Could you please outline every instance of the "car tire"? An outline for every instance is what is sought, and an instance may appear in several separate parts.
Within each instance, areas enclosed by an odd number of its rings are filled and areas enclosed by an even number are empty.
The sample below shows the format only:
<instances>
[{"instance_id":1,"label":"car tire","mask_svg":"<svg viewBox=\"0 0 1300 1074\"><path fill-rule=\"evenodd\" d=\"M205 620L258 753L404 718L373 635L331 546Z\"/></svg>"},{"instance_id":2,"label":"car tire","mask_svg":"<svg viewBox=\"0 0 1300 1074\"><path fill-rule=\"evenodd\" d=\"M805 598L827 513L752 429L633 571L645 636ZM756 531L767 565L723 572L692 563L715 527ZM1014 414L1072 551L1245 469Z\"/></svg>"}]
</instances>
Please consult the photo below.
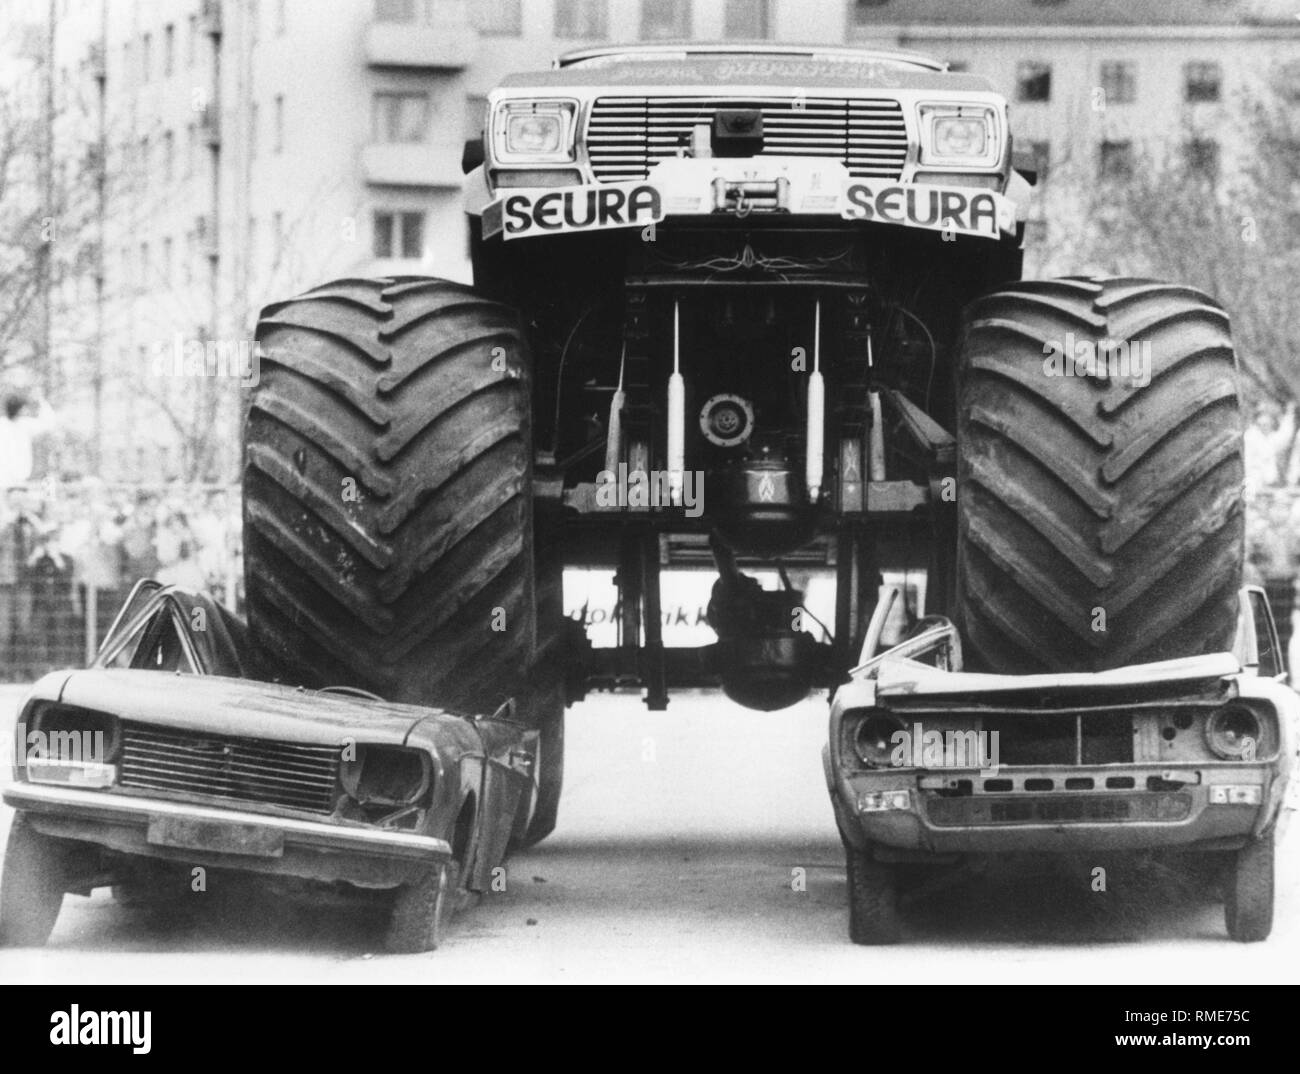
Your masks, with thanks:
<instances>
[{"instance_id":1,"label":"car tire","mask_svg":"<svg viewBox=\"0 0 1300 1074\"><path fill-rule=\"evenodd\" d=\"M447 926L459 902L460 865L453 860L433 868L418 880L403 885L395 891L385 937L385 950L394 954L413 954L436 950L443 942Z\"/></svg>"},{"instance_id":2,"label":"car tire","mask_svg":"<svg viewBox=\"0 0 1300 1074\"><path fill-rule=\"evenodd\" d=\"M530 798L521 805L511 842L512 849L524 849L537 844L553 832L557 824L559 803L563 786L564 758L565 705L562 683L558 684L535 697L539 733L533 765L534 773Z\"/></svg>"},{"instance_id":3,"label":"car tire","mask_svg":"<svg viewBox=\"0 0 1300 1074\"><path fill-rule=\"evenodd\" d=\"M869 849L861 849L845 844L847 886L849 903L849 933L853 943L863 945L884 945L898 943L903 937L902 923L899 911L897 871L895 865L874 860Z\"/></svg>"},{"instance_id":4,"label":"car tire","mask_svg":"<svg viewBox=\"0 0 1300 1074\"><path fill-rule=\"evenodd\" d=\"M0 947L41 947L47 942L59 915L70 874L71 847L63 841L45 835L35 830L25 815L19 812L12 821L4 862L3 875L0 879Z\"/></svg>"},{"instance_id":5,"label":"car tire","mask_svg":"<svg viewBox=\"0 0 1300 1074\"><path fill-rule=\"evenodd\" d=\"M1237 852L1231 869L1225 877L1225 921L1229 937L1235 941L1247 943L1260 942L1268 938L1272 929L1274 909L1274 834L1270 831L1266 836L1252 841Z\"/></svg>"},{"instance_id":6,"label":"car tire","mask_svg":"<svg viewBox=\"0 0 1300 1074\"><path fill-rule=\"evenodd\" d=\"M1236 627L1244 555L1243 436L1238 373L1227 316L1210 298L1193 289L1132 278L1069 278L1019 282L977 300L966 311L959 360L956 609L968 669L1004 673L1092 671L1229 650ZM1149 380L1122 370L1112 379L1050 366L1054 347L1079 353L1078 343L1103 340L1149 344Z\"/></svg>"}]
</instances>

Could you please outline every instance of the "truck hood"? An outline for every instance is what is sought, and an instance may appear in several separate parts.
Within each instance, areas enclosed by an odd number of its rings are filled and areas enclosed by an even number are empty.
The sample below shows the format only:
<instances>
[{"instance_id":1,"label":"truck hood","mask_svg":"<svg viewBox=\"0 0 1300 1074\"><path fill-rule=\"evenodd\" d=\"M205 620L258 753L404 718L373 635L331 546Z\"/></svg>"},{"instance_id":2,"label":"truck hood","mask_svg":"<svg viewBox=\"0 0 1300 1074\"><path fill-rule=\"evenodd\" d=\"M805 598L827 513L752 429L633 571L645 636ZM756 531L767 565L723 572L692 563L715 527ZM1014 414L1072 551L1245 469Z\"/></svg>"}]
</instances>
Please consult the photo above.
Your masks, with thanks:
<instances>
[{"instance_id":1,"label":"truck hood","mask_svg":"<svg viewBox=\"0 0 1300 1074\"><path fill-rule=\"evenodd\" d=\"M553 94L564 89L605 89L612 93L689 93L702 89L711 94L724 90L760 93L776 88L799 90L813 97L826 90L884 91L905 90L991 93L995 88L984 78L971 74L934 71L880 59L743 54L704 54L582 63L557 69L511 74L498 84L505 90L534 90Z\"/></svg>"},{"instance_id":2,"label":"truck hood","mask_svg":"<svg viewBox=\"0 0 1300 1074\"><path fill-rule=\"evenodd\" d=\"M208 733L333 746L345 739L386 744L403 744L412 728L422 720L464 722L439 710L322 693L269 684L211 676L178 675L156 670L96 670L74 671L61 682L51 676L37 684L30 699L49 699L113 714L125 720Z\"/></svg>"}]
</instances>

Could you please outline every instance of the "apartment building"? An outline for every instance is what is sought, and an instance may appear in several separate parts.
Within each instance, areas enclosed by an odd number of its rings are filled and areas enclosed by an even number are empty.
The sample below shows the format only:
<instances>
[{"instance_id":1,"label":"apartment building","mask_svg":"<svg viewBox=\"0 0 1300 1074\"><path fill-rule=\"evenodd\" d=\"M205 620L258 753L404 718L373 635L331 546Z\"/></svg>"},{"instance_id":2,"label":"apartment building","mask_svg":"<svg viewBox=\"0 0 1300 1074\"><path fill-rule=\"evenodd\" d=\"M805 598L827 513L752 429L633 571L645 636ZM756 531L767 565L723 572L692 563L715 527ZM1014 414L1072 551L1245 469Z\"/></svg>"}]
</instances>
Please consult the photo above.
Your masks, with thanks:
<instances>
[{"instance_id":1,"label":"apartment building","mask_svg":"<svg viewBox=\"0 0 1300 1074\"><path fill-rule=\"evenodd\" d=\"M53 353L49 383L65 410L82 416L105 474L132 474L156 458L164 470L233 473L240 395L225 384L172 383L156 371L176 341L245 340L262 304L332 276L396 272L468 277L466 232L460 204L460 147L481 125L487 91L509 71L547 65L556 52L609 40L754 39L838 44L857 41L914 48L989 78L1012 101L1014 130L1040 157L1050 185L1124 173L1144 143L1170 144L1210 169L1234 160L1234 102L1279 78L1300 102L1300 19L1289 0L503 0L56 0L49 6L9 0L0 13L14 55L0 78L29 107L53 108L52 166L39 178L68 189L80 243L52 300L49 336L29 344ZM172 447L189 425L217 421L229 445L219 459L179 461Z\"/></svg>"}]
</instances>

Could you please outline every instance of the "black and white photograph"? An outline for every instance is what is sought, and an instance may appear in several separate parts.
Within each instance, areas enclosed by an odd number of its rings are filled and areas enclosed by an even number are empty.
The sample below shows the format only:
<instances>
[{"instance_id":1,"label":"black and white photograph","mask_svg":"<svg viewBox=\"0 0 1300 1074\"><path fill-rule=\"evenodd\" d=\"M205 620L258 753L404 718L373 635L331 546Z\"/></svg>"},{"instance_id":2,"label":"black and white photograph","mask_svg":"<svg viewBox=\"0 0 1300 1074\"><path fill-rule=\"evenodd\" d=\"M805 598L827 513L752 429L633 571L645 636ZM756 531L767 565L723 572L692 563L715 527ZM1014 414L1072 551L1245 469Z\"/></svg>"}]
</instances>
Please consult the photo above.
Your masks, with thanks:
<instances>
[{"instance_id":1,"label":"black and white photograph","mask_svg":"<svg viewBox=\"0 0 1300 1074\"><path fill-rule=\"evenodd\" d=\"M157 1056L204 1025L177 985L331 985L378 1006L366 985L649 984L1088 986L1097 1008L1057 1027L1104 1054L1250 1050L1270 1029L1250 988L1300 983L1300 848L1284 839L1300 797L1300 633L1300 5L1294 0L0 0L0 981L38 999L19 1036L93 1061L95 1046Z\"/></svg>"}]
</instances>

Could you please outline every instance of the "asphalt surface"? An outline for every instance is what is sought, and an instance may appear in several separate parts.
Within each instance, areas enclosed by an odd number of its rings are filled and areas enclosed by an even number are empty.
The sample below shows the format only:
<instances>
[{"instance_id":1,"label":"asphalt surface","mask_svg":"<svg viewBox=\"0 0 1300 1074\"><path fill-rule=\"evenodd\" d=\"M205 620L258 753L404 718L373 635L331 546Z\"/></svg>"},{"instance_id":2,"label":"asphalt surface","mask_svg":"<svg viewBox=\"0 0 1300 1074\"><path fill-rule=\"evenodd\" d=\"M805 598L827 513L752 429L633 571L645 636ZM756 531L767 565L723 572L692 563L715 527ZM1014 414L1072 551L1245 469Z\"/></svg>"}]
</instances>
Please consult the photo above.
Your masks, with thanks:
<instances>
[{"instance_id":1,"label":"asphalt surface","mask_svg":"<svg viewBox=\"0 0 1300 1074\"><path fill-rule=\"evenodd\" d=\"M1221 902L1194 868L1131 861L1006 861L917 902L910 910L912 941L893 948L857 948L848 942L843 861L819 766L827 719L825 700L812 700L779 714L748 713L717 696L675 697L669 713L651 714L632 696L599 696L569 711L566 787L558 831L549 841L511 860L505 892L489 894L457 916L443 948L422 956L381 955L377 920L366 912L284 904L243 884L197 896L186 919L164 919L119 907L104 889L87 898L68 896L49 946L41 950L0 951L0 981L11 983L610 981L887 983L956 982L1293 983L1300 979L1300 837L1292 832L1280 850L1275 929L1268 943L1238 946L1225 938ZM8 752L18 691L0 687L0 726ZM1092 892L1091 867L1107 867L1108 892ZM6 836L13 812L0 811L0 834Z\"/></svg>"}]
</instances>

